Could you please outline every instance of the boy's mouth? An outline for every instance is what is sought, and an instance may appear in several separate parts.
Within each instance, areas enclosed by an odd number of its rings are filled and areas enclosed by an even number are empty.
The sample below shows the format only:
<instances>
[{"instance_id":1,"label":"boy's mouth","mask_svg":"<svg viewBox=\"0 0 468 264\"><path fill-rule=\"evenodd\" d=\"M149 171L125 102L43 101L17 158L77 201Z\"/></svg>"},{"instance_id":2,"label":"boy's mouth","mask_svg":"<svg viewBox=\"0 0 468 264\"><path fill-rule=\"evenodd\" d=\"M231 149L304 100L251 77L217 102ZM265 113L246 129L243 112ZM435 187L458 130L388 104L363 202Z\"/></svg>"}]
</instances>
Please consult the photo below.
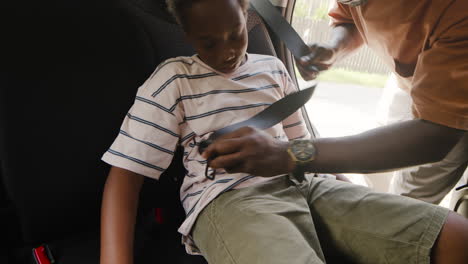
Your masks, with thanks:
<instances>
[{"instance_id":1,"label":"boy's mouth","mask_svg":"<svg viewBox=\"0 0 468 264\"><path fill-rule=\"evenodd\" d=\"M237 58L234 59L226 63L221 67L221 71L224 72L230 72L234 71L237 67L239 63L239 59Z\"/></svg>"}]
</instances>

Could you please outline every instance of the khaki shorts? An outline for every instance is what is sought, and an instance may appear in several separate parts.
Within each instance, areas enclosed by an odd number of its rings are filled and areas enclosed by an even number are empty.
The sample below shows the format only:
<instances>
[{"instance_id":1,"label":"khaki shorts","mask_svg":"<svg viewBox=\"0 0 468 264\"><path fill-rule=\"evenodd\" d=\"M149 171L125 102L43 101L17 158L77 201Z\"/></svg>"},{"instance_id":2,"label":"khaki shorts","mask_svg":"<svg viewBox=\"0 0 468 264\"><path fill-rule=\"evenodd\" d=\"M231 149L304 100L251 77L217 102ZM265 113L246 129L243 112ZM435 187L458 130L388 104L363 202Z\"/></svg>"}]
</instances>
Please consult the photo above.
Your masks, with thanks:
<instances>
[{"instance_id":1,"label":"khaki shorts","mask_svg":"<svg viewBox=\"0 0 468 264\"><path fill-rule=\"evenodd\" d=\"M224 193L208 205L199 216L192 233L195 242L202 254L210 264L249 264L358 263L376 264L381 263L430 263L430 252L448 214L447 209L405 197L374 192L369 188L329 179L317 178L310 178L300 184L284 176L262 184Z\"/></svg>"}]
</instances>

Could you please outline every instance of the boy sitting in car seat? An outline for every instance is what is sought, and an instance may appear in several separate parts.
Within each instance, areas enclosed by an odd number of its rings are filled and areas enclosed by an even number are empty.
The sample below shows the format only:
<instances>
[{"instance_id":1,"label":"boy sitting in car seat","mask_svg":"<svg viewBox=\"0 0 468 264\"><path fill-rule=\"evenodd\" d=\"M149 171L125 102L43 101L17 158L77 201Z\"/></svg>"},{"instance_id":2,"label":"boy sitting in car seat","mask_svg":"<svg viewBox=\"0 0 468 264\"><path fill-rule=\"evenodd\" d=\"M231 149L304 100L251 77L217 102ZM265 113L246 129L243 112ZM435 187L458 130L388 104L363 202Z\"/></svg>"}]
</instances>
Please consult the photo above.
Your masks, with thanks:
<instances>
[{"instance_id":1,"label":"boy sitting in car seat","mask_svg":"<svg viewBox=\"0 0 468 264\"><path fill-rule=\"evenodd\" d=\"M213 132L234 123L248 119L296 89L281 61L274 57L247 53L247 31L246 27L248 0L168 0L168 5L198 54L191 57L177 57L163 62L139 89L134 104L127 114L115 141L102 158L112 166L104 189L102 213L101 263L133 263L133 235L138 197L144 176L157 179L169 165L178 144L184 147L184 165L187 171L179 193L187 217L179 229L188 252L192 254L201 254L211 263L323 263L331 258L326 252L333 252L360 263L386 263L389 255L396 259L393 263L429 263L431 250L448 214L446 209L401 197L374 193L365 188L329 179L307 177L301 184L285 174L267 178L239 173L233 174L217 170L215 180L210 180L204 175L207 162L198 151L198 144ZM310 137L299 111L267 131L272 136L286 141ZM325 235L319 237L316 230Z\"/></svg>"}]
</instances>

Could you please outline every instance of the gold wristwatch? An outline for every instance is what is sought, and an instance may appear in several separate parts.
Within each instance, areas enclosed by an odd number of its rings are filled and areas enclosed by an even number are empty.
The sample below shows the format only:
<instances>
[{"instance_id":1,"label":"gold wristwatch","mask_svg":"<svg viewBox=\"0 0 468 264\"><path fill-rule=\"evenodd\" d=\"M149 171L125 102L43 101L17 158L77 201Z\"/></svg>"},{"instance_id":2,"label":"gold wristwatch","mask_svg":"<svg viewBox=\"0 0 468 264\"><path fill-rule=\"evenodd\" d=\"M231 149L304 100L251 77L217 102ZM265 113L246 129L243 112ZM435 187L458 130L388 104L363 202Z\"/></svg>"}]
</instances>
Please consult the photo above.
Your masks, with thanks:
<instances>
[{"instance_id":1,"label":"gold wristwatch","mask_svg":"<svg viewBox=\"0 0 468 264\"><path fill-rule=\"evenodd\" d=\"M306 172L306 166L310 161L314 160L317 154L316 149L311 140L304 140L294 140L289 143L288 152L295 164L295 168L293 172L294 174L298 173L302 173Z\"/></svg>"}]
</instances>

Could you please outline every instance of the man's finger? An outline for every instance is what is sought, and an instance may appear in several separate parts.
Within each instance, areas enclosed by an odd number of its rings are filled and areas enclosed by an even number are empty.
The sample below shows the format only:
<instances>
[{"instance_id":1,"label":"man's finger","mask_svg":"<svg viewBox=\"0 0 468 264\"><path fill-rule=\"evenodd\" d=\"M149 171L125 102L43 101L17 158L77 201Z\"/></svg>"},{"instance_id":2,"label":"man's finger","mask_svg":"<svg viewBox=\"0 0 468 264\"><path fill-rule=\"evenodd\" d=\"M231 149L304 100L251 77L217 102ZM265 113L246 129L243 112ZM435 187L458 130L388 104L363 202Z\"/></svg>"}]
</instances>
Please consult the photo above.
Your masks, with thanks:
<instances>
[{"instance_id":1,"label":"man's finger","mask_svg":"<svg viewBox=\"0 0 468 264\"><path fill-rule=\"evenodd\" d=\"M315 51L312 51L312 52L306 55L299 58L298 60L299 64L303 65L304 66L308 65L312 63L316 60L317 54Z\"/></svg>"},{"instance_id":2,"label":"man's finger","mask_svg":"<svg viewBox=\"0 0 468 264\"><path fill-rule=\"evenodd\" d=\"M311 64L305 67L308 70L306 71L312 72L316 75L318 74L320 70L316 65Z\"/></svg>"},{"instance_id":3,"label":"man's finger","mask_svg":"<svg viewBox=\"0 0 468 264\"><path fill-rule=\"evenodd\" d=\"M315 59L316 59L316 61L323 63L327 62L331 59L333 55L332 51L326 48L322 47L319 47L317 53L318 54Z\"/></svg>"},{"instance_id":4,"label":"man's finger","mask_svg":"<svg viewBox=\"0 0 468 264\"><path fill-rule=\"evenodd\" d=\"M212 159L217 156L230 154L233 153L239 152L242 148L245 143L245 141L242 137L230 138L226 138L220 137L220 138L216 140L206 148L206 149L202 154L203 157L207 159Z\"/></svg>"},{"instance_id":5,"label":"man's finger","mask_svg":"<svg viewBox=\"0 0 468 264\"><path fill-rule=\"evenodd\" d=\"M245 126L247 127L242 127L234 131L221 136L217 139L230 139L243 137L248 135L253 134L259 130L253 127Z\"/></svg>"},{"instance_id":6,"label":"man's finger","mask_svg":"<svg viewBox=\"0 0 468 264\"><path fill-rule=\"evenodd\" d=\"M258 131L259 130L252 127L243 127L239 129L221 136L208 146L202 154L203 158L209 158L218 155L227 154L236 151L239 146L235 145L243 141L233 140L235 139L245 137ZM229 144L226 147L225 144ZM226 140L230 140L229 142Z\"/></svg>"},{"instance_id":7,"label":"man's finger","mask_svg":"<svg viewBox=\"0 0 468 264\"><path fill-rule=\"evenodd\" d=\"M297 66L299 67L297 67L300 73L304 80L308 81L312 80L316 78L318 74L318 71L311 71L304 69L304 67L300 65Z\"/></svg>"},{"instance_id":8,"label":"man's finger","mask_svg":"<svg viewBox=\"0 0 468 264\"><path fill-rule=\"evenodd\" d=\"M244 158L241 152L234 152L234 153L223 155L218 156L214 158L210 161L209 165L210 167L215 169L220 168L225 168L227 172L232 173L230 172L235 172L236 168L237 167L241 167L240 164L242 164Z\"/></svg>"},{"instance_id":9,"label":"man's finger","mask_svg":"<svg viewBox=\"0 0 468 264\"><path fill-rule=\"evenodd\" d=\"M240 147L239 142L233 139L217 139L206 148L202 154L203 157L207 159L211 159L216 156L229 154L238 151Z\"/></svg>"},{"instance_id":10,"label":"man's finger","mask_svg":"<svg viewBox=\"0 0 468 264\"><path fill-rule=\"evenodd\" d=\"M242 167L241 165L236 165L232 167L224 168L225 171L230 174L239 173L243 172Z\"/></svg>"}]
</instances>

